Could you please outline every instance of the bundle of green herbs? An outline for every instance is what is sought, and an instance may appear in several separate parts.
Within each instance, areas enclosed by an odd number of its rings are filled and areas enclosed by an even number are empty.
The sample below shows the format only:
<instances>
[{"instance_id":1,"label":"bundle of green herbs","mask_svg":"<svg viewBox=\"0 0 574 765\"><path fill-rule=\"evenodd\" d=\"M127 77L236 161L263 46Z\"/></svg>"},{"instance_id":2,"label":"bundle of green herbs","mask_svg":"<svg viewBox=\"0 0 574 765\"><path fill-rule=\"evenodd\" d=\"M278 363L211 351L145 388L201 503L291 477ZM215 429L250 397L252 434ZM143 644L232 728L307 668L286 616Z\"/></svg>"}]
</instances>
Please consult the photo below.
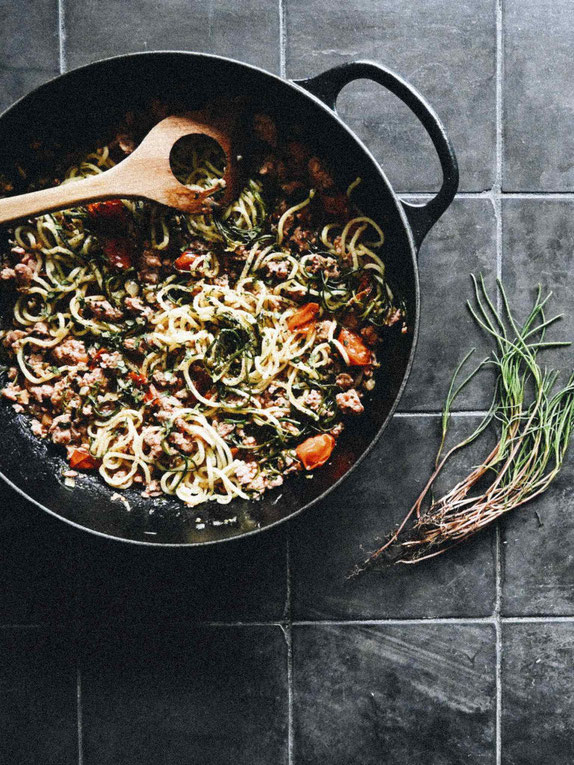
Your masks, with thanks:
<instances>
[{"instance_id":1,"label":"bundle of green herbs","mask_svg":"<svg viewBox=\"0 0 574 765\"><path fill-rule=\"evenodd\" d=\"M358 573L376 565L413 564L439 555L468 539L503 515L523 505L543 493L560 472L574 425L574 373L562 387L558 385L559 372L540 366L539 352L550 347L569 346L568 342L555 342L546 339L547 330L560 316L546 319L545 309L551 294L543 298L540 286L532 310L521 326L513 315L502 283L498 282L500 311L489 296L482 277L478 280L473 276L475 302L467 305L476 322L493 340L493 353L464 378L462 373L475 349L465 356L453 375L442 413L442 436L432 474L415 502L400 525L386 540L354 573ZM474 377L491 366L496 371L496 383L490 408L478 426L467 438L445 451L445 446L454 402ZM484 436L492 427L495 431L496 443L483 460L449 491L438 499L433 496L433 484L452 456Z\"/></svg>"}]
</instances>

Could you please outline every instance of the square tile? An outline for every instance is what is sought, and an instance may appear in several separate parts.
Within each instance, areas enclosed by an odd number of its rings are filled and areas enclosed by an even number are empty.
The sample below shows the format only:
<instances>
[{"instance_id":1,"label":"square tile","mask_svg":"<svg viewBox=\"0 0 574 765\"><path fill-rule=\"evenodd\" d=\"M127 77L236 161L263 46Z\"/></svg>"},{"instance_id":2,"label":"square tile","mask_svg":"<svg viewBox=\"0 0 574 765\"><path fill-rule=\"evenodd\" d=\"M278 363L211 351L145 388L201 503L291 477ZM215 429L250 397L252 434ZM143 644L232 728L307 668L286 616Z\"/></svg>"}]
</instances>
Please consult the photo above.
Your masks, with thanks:
<instances>
[{"instance_id":1,"label":"square tile","mask_svg":"<svg viewBox=\"0 0 574 765\"><path fill-rule=\"evenodd\" d=\"M73 612L75 576L74 557L74 547L77 542L76 533L66 525L33 506L2 481L0 490L0 624L11 624L68 623Z\"/></svg>"},{"instance_id":2,"label":"square tile","mask_svg":"<svg viewBox=\"0 0 574 765\"><path fill-rule=\"evenodd\" d=\"M512 304L516 306L518 316L523 319L531 310L536 292L537 284L541 284L545 295L552 291L553 295L546 311L548 317L563 313L563 319L548 332L547 339L570 341L574 335L574 314L572 307L574 300L574 284L571 276L574 271L574 202L570 200L548 199L504 199L502 208L503 220L503 245L502 276ZM574 360L574 348L564 348L557 352L546 352L545 357L550 364L556 362L566 370L572 367Z\"/></svg>"},{"instance_id":3,"label":"square tile","mask_svg":"<svg viewBox=\"0 0 574 765\"><path fill-rule=\"evenodd\" d=\"M574 189L574 136L571 127L574 116L574 94L572 90L574 75L574 61L572 54L574 35L574 15L569 0L506 0L503 4L504 28L504 182L504 190L557 191Z\"/></svg>"},{"instance_id":4,"label":"square tile","mask_svg":"<svg viewBox=\"0 0 574 765\"><path fill-rule=\"evenodd\" d=\"M279 5L261 0L242 0L242 2L190 3L185 0L169 0L158 5L154 0L129 0L119 3L114 0L89 0L81 3L67 2L65 16L68 64L70 68L99 59L128 52L151 50L195 50L237 58L273 71L279 70Z\"/></svg>"},{"instance_id":5,"label":"square tile","mask_svg":"<svg viewBox=\"0 0 574 765\"><path fill-rule=\"evenodd\" d=\"M285 616L287 593L287 577L285 531L281 528L267 531L255 537L197 549L161 549L122 544L86 537L79 555L79 618L87 624L103 624L112 629L115 623L145 624L153 627L164 623L208 621L266 621L279 620Z\"/></svg>"},{"instance_id":6,"label":"square tile","mask_svg":"<svg viewBox=\"0 0 574 765\"><path fill-rule=\"evenodd\" d=\"M477 348L473 358L476 364L488 355L492 347L490 339L478 326L469 312L466 303L474 295L470 274L483 275L489 291L494 295L496 267L496 224L492 204L486 199L459 200L455 201L427 236L419 255L421 302L420 331L415 360L408 385L400 403L400 411L441 411L454 370L470 348ZM492 395L492 386L473 385L464 390L455 405L455 409L488 409Z\"/></svg>"},{"instance_id":7,"label":"square tile","mask_svg":"<svg viewBox=\"0 0 574 765\"><path fill-rule=\"evenodd\" d=\"M0 731L0 762L13 765L75 765L78 761L76 697L76 665L74 652L61 635L52 634L40 629L24 629L0 628Z\"/></svg>"},{"instance_id":8,"label":"square tile","mask_svg":"<svg viewBox=\"0 0 574 765\"><path fill-rule=\"evenodd\" d=\"M572 490L574 483L574 450L570 449L561 473L544 495L508 516L503 524L503 559L502 612L507 615L574 615L574 558L568 541L574 533L574 496Z\"/></svg>"},{"instance_id":9,"label":"square tile","mask_svg":"<svg viewBox=\"0 0 574 765\"><path fill-rule=\"evenodd\" d=\"M323 0L286 0L287 40L287 73L289 77L306 78L339 64L355 59L375 60L389 67L410 81L427 98L443 121L452 140L461 168L461 190L482 190L492 185L495 165L495 80L496 60L495 1L484 0L467 3L427 0L423 9L417 0L407 0L397 3L386 0L351 0L345 3L330 3ZM384 168L397 190L422 191L436 188L440 174L438 162L425 132L408 110L380 88L361 80L343 94L339 102L340 114L364 139Z\"/></svg>"},{"instance_id":10,"label":"square tile","mask_svg":"<svg viewBox=\"0 0 574 765\"><path fill-rule=\"evenodd\" d=\"M303 626L294 628L294 709L296 765L346 765L353 763L376 765L392 761L396 765L459 765L464 762L480 765L495 764L495 648L494 631L491 626L445 625L417 625L398 626Z\"/></svg>"},{"instance_id":11,"label":"square tile","mask_svg":"<svg viewBox=\"0 0 574 765\"><path fill-rule=\"evenodd\" d=\"M507 518L503 525L503 556L504 568L503 591L503 611L511 615L546 614L574 614L574 562L563 541L571 522L573 459L571 453L563 472L545 494L535 502L526 506ZM546 339L571 340L574 332L574 318L571 310L574 294L571 275L574 268L572 245L574 238L574 202L562 200L505 199L503 205L503 252L502 275L511 302L519 318L524 319L532 307L537 284L541 282L545 295L552 289L553 295L547 309L548 317L564 312L564 319L549 330ZM547 364L563 370L562 381L566 379L574 363L574 350L569 347L545 352L543 357Z\"/></svg>"},{"instance_id":12,"label":"square tile","mask_svg":"<svg viewBox=\"0 0 574 765\"><path fill-rule=\"evenodd\" d=\"M36 0L32 3L4 2L0 10L0 50L2 50L2 65L0 73L0 109L4 109L16 100L46 80L56 75L59 69L58 5L56 0Z\"/></svg>"},{"instance_id":13,"label":"square tile","mask_svg":"<svg viewBox=\"0 0 574 765\"><path fill-rule=\"evenodd\" d=\"M574 724L574 697L572 693L572 665L574 661L574 624L549 622L533 624L506 624L503 628L502 697L502 765L539 765L546 762L555 765L570 765L574 760L574 739L572 735Z\"/></svg>"},{"instance_id":14,"label":"square tile","mask_svg":"<svg viewBox=\"0 0 574 765\"><path fill-rule=\"evenodd\" d=\"M205 628L175 628L166 624L166 632L125 633L117 629L90 634L82 649L83 752L85 765L116 765L120 763L137 763L141 765L185 765L224 764L264 765L287 763L287 655L285 638L279 627Z\"/></svg>"},{"instance_id":15,"label":"square tile","mask_svg":"<svg viewBox=\"0 0 574 765\"><path fill-rule=\"evenodd\" d=\"M412 566L400 565L382 572L369 571L354 579L347 578L356 563L360 563L403 518L429 477L440 438L439 417L396 417L371 453L341 487L319 506L308 511L290 526L292 560L292 598L293 618L298 620L365 619L490 615L494 606L495 580L493 538L490 531L441 556ZM453 435L469 434L478 421L467 417L456 417ZM437 484L437 492L452 485L465 474L448 468L443 481ZM483 445L482 449L468 452L461 463L467 468L491 447Z\"/></svg>"}]
</instances>

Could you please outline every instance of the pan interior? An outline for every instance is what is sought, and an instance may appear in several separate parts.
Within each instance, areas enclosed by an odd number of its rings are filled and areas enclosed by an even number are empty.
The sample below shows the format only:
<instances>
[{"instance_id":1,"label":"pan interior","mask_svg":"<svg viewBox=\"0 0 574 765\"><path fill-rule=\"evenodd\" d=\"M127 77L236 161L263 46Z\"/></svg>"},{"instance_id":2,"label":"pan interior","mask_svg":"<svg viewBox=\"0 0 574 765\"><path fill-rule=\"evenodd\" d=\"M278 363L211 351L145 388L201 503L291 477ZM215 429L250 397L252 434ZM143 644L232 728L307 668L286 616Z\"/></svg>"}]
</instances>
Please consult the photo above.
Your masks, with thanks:
<instances>
[{"instance_id":1,"label":"pan interior","mask_svg":"<svg viewBox=\"0 0 574 765\"><path fill-rule=\"evenodd\" d=\"M218 506L211 502L207 512L216 521L200 531L195 526L196 507L192 513L177 500L168 498L143 499L136 490L123 493L132 508L128 511L122 500L112 499L113 491L95 476L82 476L73 488L64 487L61 476L65 463L60 449L34 438L22 415L18 415L4 401L0 405L0 426L4 441L0 459L0 469L5 478L28 497L52 513L87 530L133 542L156 544L198 544L231 538L282 521L318 499L349 472L377 438L401 392L414 344L417 306L416 270L413 252L397 200L374 161L332 113L297 88L262 71L235 62L197 54L157 53L116 58L76 70L41 87L11 108L0 119L0 167L11 168L16 161L25 168L34 165L29 143L39 138L67 151L92 147L111 136L128 109L144 109L156 99L173 105L174 110L195 109L216 98L245 97L255 110L268 112L280 122L300 125L305 140L330 164L342 189L358 176L362 178L355 197L360 208L380 224L385 234L383 253L390 280L407 305L410 331L404 335L394 334L380 350L381 365L373 392L365 402L366 414L346 428L330 463L311 475L296 477L254 502L239 500L223 508L224 516L234 513L238 521L232 524L217 522ZM1 297L0 315L5 322L8 315L6 296Z\"/></svg>"}]
</instances>

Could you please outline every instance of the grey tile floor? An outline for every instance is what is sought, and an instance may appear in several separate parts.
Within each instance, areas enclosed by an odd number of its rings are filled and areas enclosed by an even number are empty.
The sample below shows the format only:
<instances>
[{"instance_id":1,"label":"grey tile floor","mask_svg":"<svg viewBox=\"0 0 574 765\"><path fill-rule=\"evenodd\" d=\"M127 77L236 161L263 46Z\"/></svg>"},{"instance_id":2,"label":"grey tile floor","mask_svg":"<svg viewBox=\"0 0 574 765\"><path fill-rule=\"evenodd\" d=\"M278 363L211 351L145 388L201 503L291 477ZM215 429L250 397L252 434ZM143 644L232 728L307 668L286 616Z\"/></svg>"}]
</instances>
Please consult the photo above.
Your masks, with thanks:
<instances>
[{"instance_id":1,"label":"grey tile floor","mask_svg":"<svg viewBox=\"0 0 574 765\"><path fill-rule=\"evenodd\" d=\"M217 551L151 553L84 537L30 507L7 487L0 487L0 761L16 765L168 765L225 763L311 765L427 764L568 765L574 761L572 674L574 659L574 557L571 552L573 456L553 489L539 501L452 554L423 566L346 582L345 573L412 501L427 473L438 437L439 411L451 370L468 347L481 343L463 307L471 271L483 271L489 284L502 275L519 309L525 310L537 280L555 291L555 307L569 314L559 331L572 340L572 283L574 240L574 91L574 9L570 0L349 0L339 4L328 0L210 0L82 0L4 0L0 5L0 106L5 106L56 73L119 52L168 48L209 51L254 63L287 77L308 76L343 61L365 56L388 64L420 88L444 120L461 162L461 193L423 245L420 255L423 327L415 369L398 415L378 446L338 494L291 525ZM421 127L379 88L360 82L341 94L340 112L371 147L399 191L423 199L438 185L438 166ZM464 396L455 418L456 430L465 433L487 403L485 390ZM561 362L572 367L572 351Z\"/></svg>"}]
</instances>

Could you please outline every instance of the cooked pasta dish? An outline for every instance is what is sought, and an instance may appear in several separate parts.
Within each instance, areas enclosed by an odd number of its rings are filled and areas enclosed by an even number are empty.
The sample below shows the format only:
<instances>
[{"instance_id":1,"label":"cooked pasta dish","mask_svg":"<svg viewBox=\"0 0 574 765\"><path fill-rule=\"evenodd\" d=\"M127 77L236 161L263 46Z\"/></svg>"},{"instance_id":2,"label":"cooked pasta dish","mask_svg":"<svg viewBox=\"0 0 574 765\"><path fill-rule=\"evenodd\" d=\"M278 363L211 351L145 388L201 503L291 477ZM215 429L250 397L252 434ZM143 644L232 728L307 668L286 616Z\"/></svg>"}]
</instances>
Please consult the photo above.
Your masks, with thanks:
<instances>
[{"instance_id":1,"label":"cooked pasta dish","mask_svg":"<svg viewBox=\"0 0 574 765\"><path fill-rule=\"evenodd\" d=\"M405 330L405 312L388 284L381 252L385 234L374 220L362 215L352 202L358 179L345 190L337 189L329 169L304 143L282 135L269 115L253 117L253 149L246 183L231 205L204 215L189 215L146 202L117 199L47 214L11 226L9 250L3 253L0 278L13 295L13 323L1 333L9 367L3 395L28 420L34 435L65 449L68 464L63 477L71 482L87 471L96 471L115 492L136 487L146 496L174 495L189 506L256 498L293 472L314 470L328 462L349 417L364 416L364 394L374 387L374 369L384 361L377 349L387 332ZM221 192L224 157L208 140L196 142L179 161L178 174L190 188L212 189L215 201ZM129 122L111 142L76 160L56 182L69 183L110 168L136 146Z\"/></svg>"}]
</instances>

